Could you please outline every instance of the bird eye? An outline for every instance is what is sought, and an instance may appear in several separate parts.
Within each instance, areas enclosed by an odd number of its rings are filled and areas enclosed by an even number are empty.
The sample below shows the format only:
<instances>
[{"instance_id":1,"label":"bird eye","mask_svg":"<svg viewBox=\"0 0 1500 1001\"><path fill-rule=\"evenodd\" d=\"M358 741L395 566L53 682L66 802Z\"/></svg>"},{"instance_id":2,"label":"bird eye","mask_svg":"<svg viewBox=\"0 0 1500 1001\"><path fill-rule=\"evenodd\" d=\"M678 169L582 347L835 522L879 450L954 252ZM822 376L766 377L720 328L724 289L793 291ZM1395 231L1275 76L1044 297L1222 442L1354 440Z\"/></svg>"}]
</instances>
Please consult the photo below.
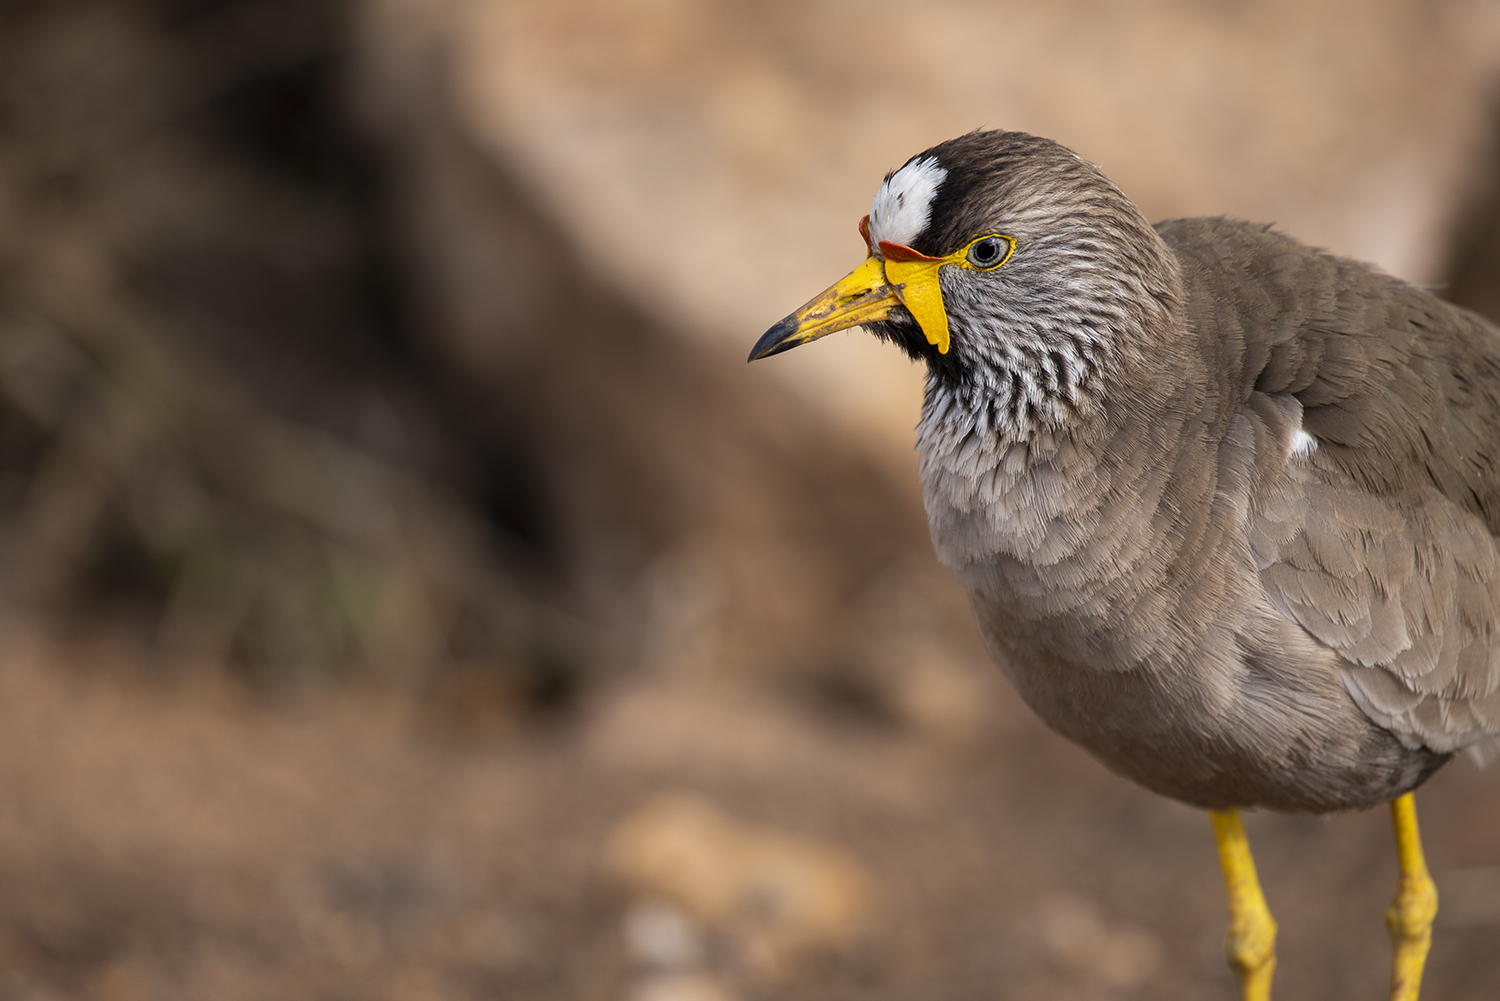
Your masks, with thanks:
<instances>
[{"instance_id":1,"label":"bird eye","mask_svg":"<svg viewBox=\"0 0 1500 1001\"><path fill-rule=\"evenodd\" d=\"M978 240L970 246L967 256L969 263L977 268L984 269L993 268L1005 260L1009 248L1007 242L1003 237L992 236Z\"/></svg>"}]
</instances>

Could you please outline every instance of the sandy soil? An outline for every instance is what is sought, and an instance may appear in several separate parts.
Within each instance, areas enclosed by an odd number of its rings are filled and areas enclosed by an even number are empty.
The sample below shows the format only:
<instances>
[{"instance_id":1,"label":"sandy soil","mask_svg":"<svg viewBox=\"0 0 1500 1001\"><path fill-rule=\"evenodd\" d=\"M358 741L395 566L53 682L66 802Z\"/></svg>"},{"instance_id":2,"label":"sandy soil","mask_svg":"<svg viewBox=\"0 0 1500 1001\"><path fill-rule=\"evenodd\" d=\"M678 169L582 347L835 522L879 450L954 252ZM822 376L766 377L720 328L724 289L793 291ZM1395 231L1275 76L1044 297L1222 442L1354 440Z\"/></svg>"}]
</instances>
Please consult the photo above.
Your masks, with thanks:
<instances>
[{"instance_id":1,"label":"sandy soil","mask_svg":"<svg viewBox=\"0 0 1500 1001\"><path fill-rule=\"evenodd\" d=\"M350 694L276 706L206 683L144 683L132 666L35 647L8 650L0 680L0 989L5 998L954 998L1100 999L1234 997L1220 951L1224 908L1208 826L1201 814L1134 789L1039 727L1004 689L983 682L969 691L984 724L961 738L796 697L754 696L673 676L638 677L543 725L455 728L449 719L405 701ZM1388 954L1380 915L1395 879L1386 821L1380 812L1327 819L1253 815L1248 824L1282 932L1278 998L1381 997ZM1430 860L1445 896L1425 996L1450 1001L1497 997L1495 872L1500 865L1500 772L1456 761L1419 794ZM753 881L726 836L761 845L762 866L800 866L811 898L705 907L702 885ZM645 838L700 859L685 884L609 860L626 820ZM648 814L661 793L685 796L718 817L719 834ZM857 909L812 898L847 885L819 874L830 865L864 885Z\"/></svg>"}]
</instances>

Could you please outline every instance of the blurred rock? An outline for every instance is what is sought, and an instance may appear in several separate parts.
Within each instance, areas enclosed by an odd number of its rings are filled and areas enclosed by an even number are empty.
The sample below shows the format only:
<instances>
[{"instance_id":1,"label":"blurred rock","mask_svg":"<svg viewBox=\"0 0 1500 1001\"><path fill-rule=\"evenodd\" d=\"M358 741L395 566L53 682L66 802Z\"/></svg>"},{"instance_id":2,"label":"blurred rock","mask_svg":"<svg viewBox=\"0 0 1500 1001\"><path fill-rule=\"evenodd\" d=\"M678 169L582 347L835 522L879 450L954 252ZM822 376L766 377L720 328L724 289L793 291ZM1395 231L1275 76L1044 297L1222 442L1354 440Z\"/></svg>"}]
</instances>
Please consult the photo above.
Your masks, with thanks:
<instances>
[{"instance_id":1,"label":"blurred rock","mask_svg":"<svg viewBox=\"0 0 1500 1001\"><path fill-rule=\"evenodd\" d=\"M812 950L847 947L871 925L876 891L871 877L849 854L837 848L746 825L727 816L705 800L684 794L660 795L620 821L609 836L604 855L605 870L636 894L674 901L723 938L741 963L759 976L778 976L791 961Z\"/></svg>"},{"instance_id":2,"label":"blurred rock","mask_svg":"<svg viewBox=\"0 0 1500 1001\"><path fill-rule=\"evenodd\" d=\"M830 715L810 713L791 700L729 684L646 683L616 691L590 718L581 743L584 753L599 766L620 774L688 783L742 781L812 789L834 787L901 811L921 809L941 781L940 758L922 754L923 747L877 728L829 727Z\"/></svg>"},{"instance_id":3,"label":"blurred rock","mask_svg":"<svg viewBox=\"0 0 1500 1001\"><path fill-rule=\"evenodd\" d=\"M734 996L714 979L704 974L658 974L643 978L627 995L628 1001L734 1001Z\"/></svg>"},{"instance_id":4,"label":"blurred rock","mask_svg":"<svg viewBox=\"0 0 1500 1001\"><path fill-rule=\"evenodd\" d=\"M643 900L632 905L625 915L623 928L627 944L633 956L644 964L661 967L685 967L697 965L704 957L704 947L695 921L676 907L659 901Z\"/></svg>"},{"instance_id":5,"label":"blurred rock","mask_svg":"<svg viewBox=\"0 0 1500 1001\"><path fill-rule=\"evenodd\" d=\"M718 365L736 365L758 333L841 275L863 255L853 228L883 174L923 147L980 126L1016 128L1056 138L1104 167L1152 218L1225 213L1277 224L1305 240L1374 262L1406 278L1432 283L1445 268L1447 235L1466 204L1500 57L1500 8L1486 0L1339 0L1222 4L1160 0L1123 7L1101 0L1046 4L937 0L915 10L883 0L855 15L839 0L782 0L754 5L678 0L380 0L368 8L366 47L377 84L424 94L423 103L400 114L401 128L429 144L435 132L417 116L440 116L478 155L517 178L545 213L559 221L579 257L640 308L702 341ZM756 368L758 384L783 379L813 405L894 450L909 448L920 377L903 359L858 335Z\"/></svg>"},{"instance_id":6,"label":"blurred rock","mask_svg":"<svg viewBox=\"0 0 1500 1001\"><path fill-rule=\"evenodd\" d=\"M1161 946L1154 937L1144 930L1127 926L1111 926L1104 921L1096 904L1083 898L1068 894L1053 894L1039 904L1036 917L1037 929L1045 946L1058 964L1071 974L1113 991L1130 991L1145 983L1158 971L1163 959Z\"/></svg>"},{"instance_id":7,"label":"blurred rock","mask_svg":"<svg viewBox=\"0 0 1500 1001\"><path fill-rule=\"evenodd\" d=\"M961 661L941 642L928 638L896 647L888 654L903 666L893 672L894 701L903 717L921 731L942 741L963 744L975 740L987 725L993 722L990 676L979 674L972 661Z\"/></svg>"}]
</instances>

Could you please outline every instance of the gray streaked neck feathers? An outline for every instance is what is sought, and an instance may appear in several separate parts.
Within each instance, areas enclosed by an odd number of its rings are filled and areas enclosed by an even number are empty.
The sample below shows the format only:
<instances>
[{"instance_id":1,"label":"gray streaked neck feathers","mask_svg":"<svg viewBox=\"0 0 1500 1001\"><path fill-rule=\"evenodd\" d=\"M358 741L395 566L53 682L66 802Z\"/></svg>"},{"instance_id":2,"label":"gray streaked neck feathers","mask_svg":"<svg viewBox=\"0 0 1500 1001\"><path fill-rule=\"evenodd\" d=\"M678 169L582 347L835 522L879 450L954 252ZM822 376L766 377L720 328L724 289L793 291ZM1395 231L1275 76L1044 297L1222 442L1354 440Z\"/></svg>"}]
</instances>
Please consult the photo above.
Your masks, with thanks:
<instances>
[{"instance_id":1,"label":"gray streaked neck feathers","mask_svg":"<svg viewBox=\"0 0 1500 1001\"><path fill-rule=\"evenodd\" d=\"M1176 257L1132 202L1093 165L1053 142L1016 133L982 133L961 137L912 158L934 158L947 169L948 180L936 188L930 223L914 245L925 253L940 256L982 233L999 232L1016 239L1016 251L1008 262L991 274L948 267L940 279L953 335L949 354L921 353L930 368L917 441L930 514L976 512L992 506L1015 523L991 538L1013 537L1018 546L1042 531L1033 521L1064 515L1064 499L1028 489L1021 509L1007 507L1004 496L1042 466L1069 479L1090 479L1102 444L1113 439L1125 412L1154 421L1181 421L1197 411L1155 387L1188 387L1202 379L1182 318L1183 280ZM900 332L876 331L900 343ZM961 563L987 555L966 552Z\"/></svg>"}]
</instances>

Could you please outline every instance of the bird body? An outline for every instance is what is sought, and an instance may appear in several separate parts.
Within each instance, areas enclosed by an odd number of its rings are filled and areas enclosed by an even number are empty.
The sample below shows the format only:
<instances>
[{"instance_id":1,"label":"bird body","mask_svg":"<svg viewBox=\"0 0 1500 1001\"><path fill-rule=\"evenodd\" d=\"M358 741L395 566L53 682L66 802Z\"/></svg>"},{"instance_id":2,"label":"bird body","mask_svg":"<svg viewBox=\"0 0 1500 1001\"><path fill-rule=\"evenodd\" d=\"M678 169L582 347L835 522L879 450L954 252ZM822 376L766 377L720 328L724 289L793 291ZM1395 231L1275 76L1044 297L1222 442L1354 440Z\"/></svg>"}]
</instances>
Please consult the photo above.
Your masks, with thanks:
<instances>
[{"instance_id":1,"label":"bird body","mask_svg":"<svg viewBox=\"0 0 1500 1001\"><path fill-rule=\"evenodd\" d=\"M1420 783L1456 750L1500 729L1500 637L1490 638L1500 607L1494 536L1475 495L1500 483L1496 469L1448 462L1451 476L1475 475L1455 500L1426 471L1443 462L1442 447L1474 439L1487 423L1500 447L1500 405L1492 394L1452 406L1441 382L1409 426L1428 435L1399 440L1397 387L1371 385L1381 378L1446 378L1456 393L1466 373L1490 372L1500 389L1500 336L1478 320L1420 290L1256 226L1214 219L1173 221L1157 228L1183 282L1178 328L1086 416L1021 435L995 434L963 396L930 377L918 439L924 500L937 553L968 591L986 645L1019 692L1042 718L1116 770L1160 793L1210 808L1250 806L1318 812L1382 804ZM1402 340L1349 329L1371 314L1397 318L1412 335ZM1329 353L1316 338L1340 340L1339 372L1297 364ZM1414 335L1426 328L1469 330L1468 341L1438 344ZM1306 291L1310 274L1344 294L1321 297ZM1458 581L1469 582L1468 607L1458 605ZM1456 431L1440 427L1442 419L1472 422Z\"/></svg>"},{"instance_id":2,"label":"bird body","mask_svg":"<svg viewBox=\"0 0 1500 1001\"><path fill-rule=\"evenodd\" d=\"M966 589L989 651L1028 704L1052 727L1144 787L1213 810L1235 915L1230 949L1249 998L1268 998L1273 934L1234 807L1323 812L1394 802L1403 863L1395 998L1415 998L1434 902L1406 795L1460 749L1494 746L1500 716L1500 329L1407 283L1260 226L1217 217L1151 224L1096 166L1051 141L1013 132L975 132L924 151L887 176L860 228L870 252L864 265L762 337L753 360L859 323L928 366L917 444L924 502L937 555Z\"/></svg>"}]
</instances>

